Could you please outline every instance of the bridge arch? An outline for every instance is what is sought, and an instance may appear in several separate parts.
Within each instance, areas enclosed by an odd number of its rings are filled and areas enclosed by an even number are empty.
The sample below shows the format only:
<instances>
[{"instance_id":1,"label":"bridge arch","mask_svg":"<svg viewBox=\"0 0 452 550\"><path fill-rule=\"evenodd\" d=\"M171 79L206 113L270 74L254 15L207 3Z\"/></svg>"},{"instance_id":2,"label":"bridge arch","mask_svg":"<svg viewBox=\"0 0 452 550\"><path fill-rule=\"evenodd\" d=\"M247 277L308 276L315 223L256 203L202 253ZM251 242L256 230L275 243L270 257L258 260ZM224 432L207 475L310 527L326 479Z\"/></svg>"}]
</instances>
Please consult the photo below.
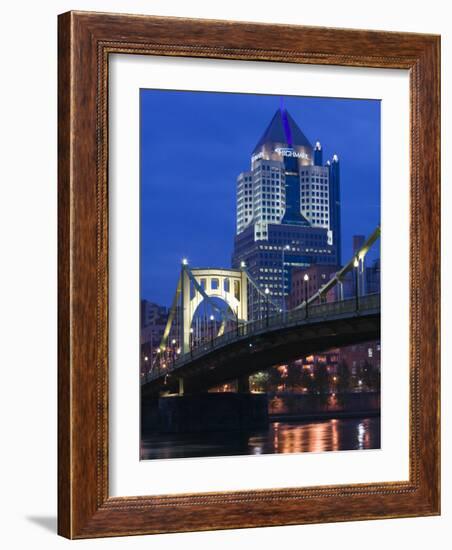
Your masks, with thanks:
<instances>
[{"instance_id":1,"label":"bridge arch","mask_svg":"<svg viewBox=\"0 0 452 550\"><path fill-rule=\"evenodd\" d=\"M190 350L190 330L196 310L205 299L214 298L219 298L228 306L234 318L241 322L248 321L247 290L247 278L245 270L229 269L203 268L192 269L184 265L181 272L182 316L181 322L182 330L182 349L184 353Z\"/></svg>"},{"instance_id":2,"label":"bridge arch","mask_svg":"<svg viewBox=\"0 0 452 550\"><path fill-rule=\"evenodd\" d=\"M195 348L202 343L212 338L216 338L231 330L235 329L244 322L237 318L236 312L226 303L222 297L214 295L207 298L202 298L198 305L194 309L190 329L190 343L191 349Z\"/></svg>"}]
</instances>

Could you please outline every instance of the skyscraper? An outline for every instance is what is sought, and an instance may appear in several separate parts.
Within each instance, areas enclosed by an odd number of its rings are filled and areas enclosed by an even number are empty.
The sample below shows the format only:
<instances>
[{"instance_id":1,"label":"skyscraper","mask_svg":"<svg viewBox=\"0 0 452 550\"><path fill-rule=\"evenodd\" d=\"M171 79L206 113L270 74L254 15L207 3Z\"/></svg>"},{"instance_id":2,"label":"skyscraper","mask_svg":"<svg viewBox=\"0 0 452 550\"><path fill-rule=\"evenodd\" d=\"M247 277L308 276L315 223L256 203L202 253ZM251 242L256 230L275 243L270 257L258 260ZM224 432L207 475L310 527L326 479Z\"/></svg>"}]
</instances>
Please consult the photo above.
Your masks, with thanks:
<instances>
[{"instance_id":1,"label":"skyscraper","mask_svg":"<svg viewBox=\"0 0 452 550\"><path fill-rule=\"evenodd\" d=\"M342 264L341 232L341 212L340 189L340 166L338 156L334 154L331 162L328 160L326 164L328 168L329 180L329 190L330 228L332 232L336 250L338 266Z\"/></svg>"},{"instance_id":2,"label":"skyscraper","mask_svg":"<svg viewBox=\"0 0 452 550\"><path fill-rule=\"evenodd\" d=\"M237 219L233 258L233 266L238 268L243 261L249 273L261 288L268 288L272 299L285 307L285 297L290 290L292 267L307 267L312 264L337 265L340 261L340 210L339 161L336 155L331 162L323 166L323 151L319 142L313 147L286 109L281 107L276 113L252 152L249 171L242 172L237 178ZM256 319L263 315L263 306L257 302L249 304L249 318Z\"/></svg>"}]
</instances>

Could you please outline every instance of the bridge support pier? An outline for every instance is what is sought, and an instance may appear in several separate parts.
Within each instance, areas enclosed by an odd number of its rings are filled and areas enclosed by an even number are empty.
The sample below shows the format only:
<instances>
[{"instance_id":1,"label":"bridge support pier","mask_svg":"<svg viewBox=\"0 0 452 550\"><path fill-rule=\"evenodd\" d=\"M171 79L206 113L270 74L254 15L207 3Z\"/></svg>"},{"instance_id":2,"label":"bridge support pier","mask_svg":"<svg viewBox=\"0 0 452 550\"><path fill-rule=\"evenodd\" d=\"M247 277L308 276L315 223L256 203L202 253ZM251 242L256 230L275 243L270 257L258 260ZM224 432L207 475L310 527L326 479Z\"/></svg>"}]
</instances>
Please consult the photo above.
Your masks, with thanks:
<instances>
[{"instance_id":1,"label":"bridge support pier","mask_svg":"<svg viewBox=\"0 0 452 550\"><path fill-rule=\"evenodd\" d=\"M179 378L178 380L178 384L179 388L178 391L178 395L183 396L184 394L184 380L183 378Z\"/></svg>"},{"instance_id":2,"label":"bridge support pier","mask_svg":"<svg viewBox=\"0 0 452 550\"><path fill-rule=\"evenodd\" d=\"M250 389L249 376L244 376L237 379L237 392L240 393L250 393Z\"/></svg>"},{"instance_id":3,"label":"bridge support pier","mask_svg":"<svg viewBox=\"0 0 452 550\"><path fill-rule=\"evenodd\" d=\"M230 431L246 431L260 429L266 429L268 425L268 399L266 394L224 393L210 393L186 395L182 396L175 395L158 398L158 417L157 430L164 433L194 433Z\"/></svg>"}]
</instances>

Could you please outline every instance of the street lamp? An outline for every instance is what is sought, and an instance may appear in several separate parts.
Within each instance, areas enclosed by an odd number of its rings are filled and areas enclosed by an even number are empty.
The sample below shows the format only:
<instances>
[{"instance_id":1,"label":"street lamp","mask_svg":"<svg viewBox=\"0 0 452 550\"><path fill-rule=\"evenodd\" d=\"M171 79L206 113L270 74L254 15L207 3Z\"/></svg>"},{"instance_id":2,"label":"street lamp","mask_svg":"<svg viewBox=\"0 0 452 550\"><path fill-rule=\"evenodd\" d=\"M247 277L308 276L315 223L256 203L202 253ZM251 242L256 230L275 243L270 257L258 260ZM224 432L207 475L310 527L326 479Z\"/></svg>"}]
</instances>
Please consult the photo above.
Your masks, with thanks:
<instances>
[{"instance_id":1,"label":"street lamp","mask_svg":"<svg viewBox=\"0 0 452 550\"><path fill-rule=\"evenodd\" d=\"M284 311L286 309L285 300L285 267L284 269L285 261L285 251L289 251L290 250L290 246L289 245L285 245L282 249L282 262L281 277L281 281L282 287L281 285L282 293L282 305Z\"/></svg>"},{"instance_id":2,"label":"street lamp","mask_svg":"<svg viewBox=\"0 0 452 550\"><path fill-rule=\"evenodd\" d=\"M308 316L308 288L309 276L306 272L303 278L305 285L305 317L307 320Z\"/></svg>"},{"instance_id":3,"label":"street lamp","mask_svg":"<svg viewBox=\"0 0 452 550\"><path fill-rule=\"evenodd\" d=\"M161 364L160 366L161 360L161 353L162 351L160 347L158 347L156 351L157 355L157 356L155 359L154 364L156 364L158 368L158 372L160 375L160 370Z\"/></svg>"},{"instance_id":4,"label":"street lamp","mask_svg":"<svg viewBox=\"0 0 452 550\"><path fill-rule=\"evenodd\" d=\"M214 325L213 323L215 319L214 314L210 315L211 327L211 344L213 348L214 334Z\"/></svg>"},{"instance_id":5,"label":"street lamp","mask_svg":"<svg viewBox=\"0 0 452 550\"><path fill-rule=\"evenodd\" d=\"M193 347L193 335L194 331L193 327L190 327L190 345L190 352L192 355Z\"/></svg>"},{"instance_id":6,"label":"street lamp","mask_svg":"<svg viewBox=\"0 0 452 550\"><path fill-rule=\"evenodd\" d=\"M265 288L266 302L266 322L267 328L269 325L269 297L270 291L268 287Z\"/></svg>"},{"instance_id":7,"label":"street lamp","mask_svg":"<svg viewBox=\"0 0 452 550\"><path fill-rule=\"evenodd\" d=\"M356 311L359 311L359 282L358 275L359 265L359 261L358 257L355 257L353 265L354 265L355 271L355 301Z\"/></svg>"},{"instance_id":8,"label":"street lamp","mask_svg":"<svg viewBox=\"0 0 452 550\"><path fill-rule=\"evenodd\" d=\"M188 260L187 258L183 258L182 261L182 265L184 265L184 266L188 265Z\"/></svg>"},{"instance_id":9,"label":"street lamp","mask_svg":"<svg viewBox=\"0 0 452 550\"><path fill-rule=\"evenodd\" d=\"M173 347L171 353L172 364L174 365L176 358L176 348L175 350L176 344L176 339L172 339L171 343Z\"/></svg>"}]
</instances>

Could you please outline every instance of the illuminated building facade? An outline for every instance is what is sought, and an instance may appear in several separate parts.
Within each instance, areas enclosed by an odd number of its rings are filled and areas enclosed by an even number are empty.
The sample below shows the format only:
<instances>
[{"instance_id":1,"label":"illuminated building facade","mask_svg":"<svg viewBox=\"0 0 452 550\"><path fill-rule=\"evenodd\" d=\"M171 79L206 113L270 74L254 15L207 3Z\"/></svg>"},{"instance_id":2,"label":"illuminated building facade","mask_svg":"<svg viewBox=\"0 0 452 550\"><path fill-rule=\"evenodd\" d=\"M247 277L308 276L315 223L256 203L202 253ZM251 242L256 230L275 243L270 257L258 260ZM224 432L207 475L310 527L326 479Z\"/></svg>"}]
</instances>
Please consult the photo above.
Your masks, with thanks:
<instances>
[{"instance_id":1,"label":"illuminated building facade","mask_svg":"<svg viewBox=\"0 0 452 550\"><path fill-rule=\"evenodd\" d=\"M158 304L145 300L141 300L141 309L140 354L141 374L143 375L150 369L153 357L162 339L168 316L168 312L167 308Z\"/></svg>"},{"instance_id":2,"label":"illuminated building facade","mask_svg":"<svg viewBox=\"0 0 452 550\"><path fill-rule=\"evenodd\" d=\"M339 361L345 362L350 369L352 375L357 375L367 364L379 370L381 366L381 348L380 341L372 341L344 347L338 349Z\"/></svg>"},{"instance_id":3,"label":"illuminated building facade","mask_svg":"<svg viewBox=\"0 0 452 550\"><path fill-rule=\"evenodd\" d=\"M267 128L252 153L250 170L241 173L237 180L237 220L232 265L237 268L244 262L249 273L261 288L268 288L272 299L285 308L287 296L291 288L291 274L293 268L306 268L313 264L336 266L340 264L340 209L339 160L335 154L332 161L323 165L323 151L319 142L313 147L286 109L280 108L276 112ZM249 319L262 318L264 306L255 301L250 292Z\"/></svg>"}]
</instances>

